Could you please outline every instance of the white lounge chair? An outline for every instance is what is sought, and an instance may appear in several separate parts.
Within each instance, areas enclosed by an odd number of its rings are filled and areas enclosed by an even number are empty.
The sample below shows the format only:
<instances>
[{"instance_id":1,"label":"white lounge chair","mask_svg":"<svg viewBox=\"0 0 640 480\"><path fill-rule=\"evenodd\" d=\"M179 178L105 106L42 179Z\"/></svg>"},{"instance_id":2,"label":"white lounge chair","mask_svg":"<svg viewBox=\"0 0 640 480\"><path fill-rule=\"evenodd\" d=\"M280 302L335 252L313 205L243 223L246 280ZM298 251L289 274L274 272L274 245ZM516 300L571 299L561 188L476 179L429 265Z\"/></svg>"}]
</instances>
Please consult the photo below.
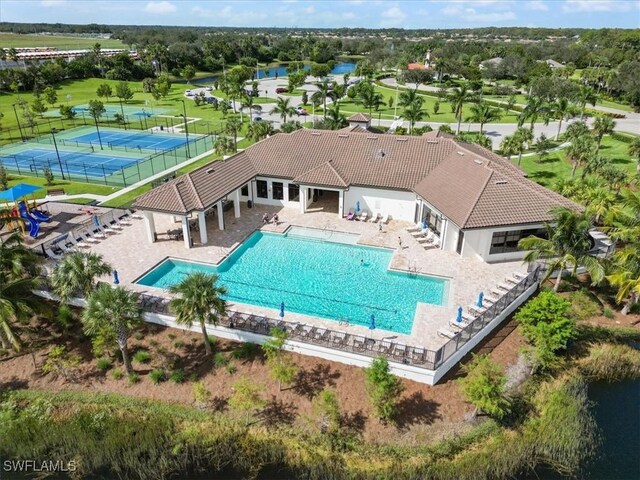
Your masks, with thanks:
<instances>
[{"instance_id":1,"label":"white lounge chair","mask_svg":"<svg viewBox=\"0 0 640 480\"><path fill-rule=\"evenodd\" d=\"M463 321L459 322L455 319L450 320L449 324L453 327L456 328L461 329L467 326L468 324L469 323L464 320L464 316L463 319Z\"/></svg>"},{"instance_id":2,"label":"white lounge chair","mask_svg":"<svg viewBox=\"0 0 640 480\"><path fill-rule=\"evenodd\" d=\"M128 209L127 208L126 212L131 218L138 219L143 219L143 216L139 214L134 213L132 210Z\"/></svg>"},{"instance_id":3,"label":"white lounge chair","mask_svg":"<svg viewBox=\"0 0 640 480\"><path fill-rule=\"evenodd\" d=\"M70 234L67 239L68 243L69 243L80 248L90 248L90 246L86 241L82 240L78 241L73 234Z\"/></svg>"},{"instance_id":4,"label":"white lounge chair","mask_svg":"<svg viewBox=\"0 0 640 480\"><path fill-rule=\"evenodd\" d=\"M92 235L92 234L88 232L84 232L86 233L82 234L82 238L87 242L91 244L95 244L99 243L99 240L93 236ZM107 237L102 234L102 238L106 238Z\"/></svg>"},{"instance_id":5,"label":"white lounge chair","mask_svg":"<svg viewBox=\"0 0 640 480\"><path fill-rule=\"evenodd\" d=\"M54 253L50 248L45 248L45 252L47 255L49 257L55 260L59 260L62 259L62 256Z\"/></svg>"},{"instance_id":6,"label":"white lounge chair","mask_svg":"<svg viewBox=\"0 0 640 480\"><path fill-rule=\"evenodd\" d=\"M381 223L386 224L388 223L389 219L389 214L387 213L382 213Z\"/></svg>"},{"instance_id":7,"label":"white lounge chair","mask_svg":"<svg viewBox=\"0 0 640 480\"><path fill-rule=\"evenodd\" d=\"M366 221L369 215L369 214L367 210L363 210L358 218L359 220L363 222Z\"/></svg>"},{"instance_id":8,"label":"white lounge chair","mask_svg":"<svg viewBox=\"0 0 640 480\"><path fill-rule=\"evenodd\" d=\"M380 217L381 216L379 212L374 212L370 220L371 223L376 223Z\"/></svg>"},{"instance_id":9,"label":"white lounge chair","mask_svg":"<svg viewBox=\"0 0 640 480\"><path fill-rule=\"evenodd\" d=\"M441 328L439 329L438 329L437 333L439 336L446 337L452 339L456 337L457 333L453 332L452 331L445 328Z\"/></svg>"}]
</instances>

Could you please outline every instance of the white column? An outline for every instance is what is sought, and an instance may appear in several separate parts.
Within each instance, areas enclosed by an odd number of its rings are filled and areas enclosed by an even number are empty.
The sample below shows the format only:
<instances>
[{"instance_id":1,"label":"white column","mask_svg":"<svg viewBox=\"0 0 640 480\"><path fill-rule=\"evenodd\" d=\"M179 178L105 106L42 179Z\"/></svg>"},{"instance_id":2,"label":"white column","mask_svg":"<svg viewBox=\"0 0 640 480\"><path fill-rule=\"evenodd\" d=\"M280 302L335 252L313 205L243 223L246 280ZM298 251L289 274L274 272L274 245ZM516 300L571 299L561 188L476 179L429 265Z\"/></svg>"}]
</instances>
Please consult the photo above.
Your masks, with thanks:
<instances>
[{"instance_id":1,"label":"white column","mask_svg":"<svg viewBox=\"0 0 640 480\"><path fill-rule=\"evenodd\" d=\"M307 187L300 186L300 201L301 213L306 213L307 199Z\"/></svg>"},{"instance_id":2,"label":"white column","mask_svg":"<svg viewBox=\"0 0 640 480\"><path fill-rule=\"evenodd\" d=\"M205 212L198 212L198 217L200 236L200 240L203 245L205 245L208 243L206 217Z\"/></svg>"},{"instance_id":3,"label":"white column","mask_svg":"<svg viewBox=\"0 0 640 480\"><path fill-rule=\"evenodd\" d=\"M191 239L190 235L189 220L187 216L181 218L182 224L182 228L185 246L188 249L192 248L191 247Z\"/></svg>"},{"instance_id":4,"label":"white column","mask_svg":"<svg viewBox=\"0 0 640 480\"><path fill-rule=\"evenodd\" d=\"M345 191L341 190L339 192L339 201L338 214L341 219L344 215L344 192Z\"/></svg>"},{"instance_id":5,"label":"white column","mask_svg":"<svg viewBox=\"0 0 640 480\"><path fill-rule=\"evenodd\" d=\"M239 219L240 215L240 189L238 189L233 193L234 211L234 217Z\"/></svg>"},{"instance_id":6,"label":"white column","mask_svg":"<svg viewBox=\"0 0 640 480\"><path fill-rule=\"evenodd\" d=\"M144 221L147 233L147 238L150 243L154 243L156 239L155 238L155 224L154 217L153 213L149 211L144 212Z\"/></svg>"},{"instance_id":7,"label":"white column","mask_svg":"<svg viewBox=\"0 0 640 480\"><path fill-rule=\"evenodd\" d=\"M224 230L224 215L222 201L220 201L216 204L218 217L219 230Z\"/></svg>"}]
</instances>

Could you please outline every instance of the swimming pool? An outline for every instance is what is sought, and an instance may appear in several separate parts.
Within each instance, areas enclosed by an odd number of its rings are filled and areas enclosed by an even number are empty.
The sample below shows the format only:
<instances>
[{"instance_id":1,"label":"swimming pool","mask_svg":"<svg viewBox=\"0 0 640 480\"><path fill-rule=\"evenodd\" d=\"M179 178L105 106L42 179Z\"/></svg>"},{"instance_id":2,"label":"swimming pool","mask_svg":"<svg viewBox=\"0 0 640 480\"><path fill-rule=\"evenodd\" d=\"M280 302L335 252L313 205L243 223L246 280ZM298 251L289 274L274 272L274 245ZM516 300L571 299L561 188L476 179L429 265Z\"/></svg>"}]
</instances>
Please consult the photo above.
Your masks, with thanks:
<instances>
[{"instance_id":1,"label":"swimming pool","mask_svg":"<svg viewBox=\"0 0 640 480\"><path fill-rule=\"evenodd\" d=\"M304 236L299 230L292 236L255 231L249 238L218 266L169 258L160 263L138 280L138 284L159 288L166 288L177 283L186 275L193 272L218 273L220 283L228 289L227 300L277 309L284 301L284 310L334 320L369 326L371 315L375 316L376 328L404 334L411 333L417 302L444 305L448 292L448 280L440 278L396 272L388 269L392 254L392 250L318 240Z\"/></svg>"}]
</instances>

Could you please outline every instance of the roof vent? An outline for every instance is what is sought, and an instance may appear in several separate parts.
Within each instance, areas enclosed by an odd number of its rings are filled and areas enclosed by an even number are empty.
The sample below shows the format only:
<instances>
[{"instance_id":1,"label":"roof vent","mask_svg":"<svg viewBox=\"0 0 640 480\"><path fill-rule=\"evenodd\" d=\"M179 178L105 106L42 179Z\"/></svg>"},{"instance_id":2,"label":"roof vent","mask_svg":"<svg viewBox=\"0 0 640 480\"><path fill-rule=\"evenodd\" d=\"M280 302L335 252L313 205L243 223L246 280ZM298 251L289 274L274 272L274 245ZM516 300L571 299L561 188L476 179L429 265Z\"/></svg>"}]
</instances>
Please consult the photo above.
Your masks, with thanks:
<instances>
[{"instance_id":1,"label":"roof vent","mask_svg":"<svg viewBox=\"0 0 640 480\"><path fill-rule=\"evenodd\" d=\"M348 138L349 136L350 135L342 134L338 134L338 137L341 138Z\"/></svg>"},{"instance_id":2,"label":"roof vent","mask_svg":"<svg viewBox=\"0 0 640 480\"><path fill-rule=\"evenodd\" d=\"M378 137L371 136L367 136L366 139L371 140L378 140Z\"/></svg>"},{"instance_id":3,"label":"roof vent","mask_svg":"<svg viewBox=\"0 0 640 480\"><path fill-rule=\"evenodd\" d=\"M499 180L494 183L497 185L503 185L508 184L508 181L506 180Z\"/></svg>"},{"instance_id":4,"label":"roof vent","mask_svg":"<svg viewBox=\"0 0 640 480\"><path fill-rule=\"evenodd\" d=\"M382 149L381 149L377 151L376 154L375 158L380 160L384 158L386 154Z\"/></svg>"},{"instance_id":5,"label":"roof vent","mask_svg":"<svg viewBox=\"0 0 640 480\"><path fill-rule=\"evenodd\" d=\"M483 162L479 160L475 159L474 162L479 165L483 165Z\"/></svg>"},{"instance_id":6,"label":"roof vent","mask_svg":"<svg viewBox=\"0 0 640 480\"><path fill-rule=\"evenodd\" d=\"M206 173L209 174L213 173L215 171L214 168L210 168L206 170Z\"/></svg>"},{"instance_id":7,"label":"roof vent","mask_svg":"<svg viewBox=\"0 0 640 480\"><path fill-rule=\"evenodd\" d=\"M436 140L427 140L427 143L433 144L437 144L440 143Z\"/></svg>"},{"instance_id":8,"label":"roof vent","mask_svg":"<svg viewBox=\"0 0 640 480\"><path fill-rule=\"evenodd\" d=\"M317 136L321 136L322 134L323 133L319 132L313 131L315 132L311 132L311 135Z\"/></svg>"},{"instance_id":9,"label":"roof vent","mask_svg":"<svg viewBox=\"0 0 640 480\"><path fill-rule=\"evenodd\" d=\"M405 142L408 141L408 138L404 137L404 138L402 137L396 138L397 141Z\"/></svg>"}]
</instances>

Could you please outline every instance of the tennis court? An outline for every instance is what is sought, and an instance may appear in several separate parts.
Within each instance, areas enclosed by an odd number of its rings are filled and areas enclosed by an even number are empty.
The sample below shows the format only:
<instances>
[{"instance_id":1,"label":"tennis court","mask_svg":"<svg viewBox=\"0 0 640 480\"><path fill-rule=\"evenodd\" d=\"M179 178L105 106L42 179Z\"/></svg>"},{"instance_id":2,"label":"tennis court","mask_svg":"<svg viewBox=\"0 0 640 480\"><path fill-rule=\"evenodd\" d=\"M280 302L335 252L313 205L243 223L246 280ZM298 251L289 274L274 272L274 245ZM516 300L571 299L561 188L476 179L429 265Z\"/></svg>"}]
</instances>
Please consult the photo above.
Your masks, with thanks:
<instances>
[{"instance_id":1,"label":"tennis court","mask_svg":"<svg viewBox=\"0 0 640 480\"><path fill-rule=\"evenodd\" d=\"M184 136L173 135L168 133L152 133L141 131L135 131L131 130L127 131L106 129L100 129L100 136L103 146L127 147L160 151L175 149L182 146L187 142ZM85 144L96 146L100 145L98 134L96 131L86 133L75 136L66 136L65 140Z\"/></svg>"},{"instance_id":2,"label":"tennis court","mask_svg":"<svg viewBox=\"0 0 640 480\"><path fill-rule=\"evenodd\" d=\"M18 170L24 172L41 173L45 167L49 168L55 176L59 175L61 167L64 175L84 177L104 177L128 167L136 164L141 158L123 157L105 153L95 153L91 151L82 152L59 149L60 162L55 150L41 148L28 148L16 153L0 155L0 160L6 168Z\"/></svg>"}]
</instances>

